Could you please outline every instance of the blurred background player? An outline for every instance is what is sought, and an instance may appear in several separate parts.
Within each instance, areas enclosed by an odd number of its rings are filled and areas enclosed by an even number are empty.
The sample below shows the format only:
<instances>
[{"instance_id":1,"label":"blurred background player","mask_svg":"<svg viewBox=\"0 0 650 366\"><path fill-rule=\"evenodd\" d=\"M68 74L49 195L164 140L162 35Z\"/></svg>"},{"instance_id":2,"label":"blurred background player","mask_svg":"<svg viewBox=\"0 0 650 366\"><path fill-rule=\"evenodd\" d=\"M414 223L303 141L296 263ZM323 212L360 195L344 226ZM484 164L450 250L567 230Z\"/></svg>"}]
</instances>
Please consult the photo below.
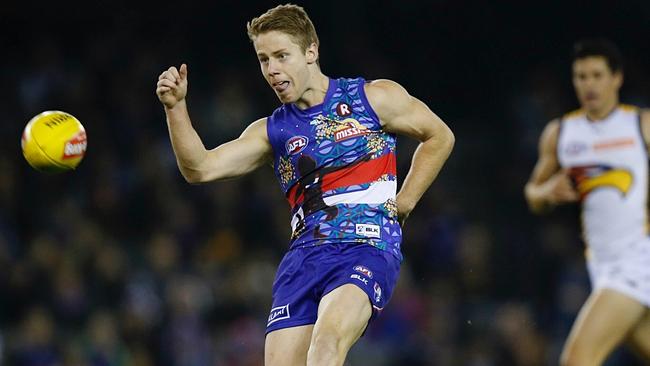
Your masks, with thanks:
<instances>
[{"instance_id":1,"label":"blurred background player","mask_svg":"<svg viewBox=\"0 0 650 366\"><path fill-rule=\"evenodd\" d=\"M437 175L452 149L454 138L447 126L421 102L410 95L397 83L387 80L368 82L360 78L332 79L320 72L318 42L313 24L302 8L283 4L248 22L248 34L254 46L263 75L283 104L271 116L254 121L237 139L207 151L190 121L186 103L188 67L184 64L178 69L171 67L160 75L156 92L164 106L173 147L180 170L188 182L197 183L240 177L272 161L279 181L292 208L292 234L290 250L280 264L273 287L273 303L267 326L265 364L271 365L341 365L352 345L364 331L369 320L382 309L390 297L399 273L401 233L400 226ZM400 192L396 195L395 134L402 134L420 141ZM305 155L315 163L312 171L304 171Z\"/></svg>"},{"instance_id":2,"label":"blurred background player","mask_svg":"<svg viewBox=\"0 0 650 366\"><path fill-rule=\"evenodd\" d=\"M583 236L587 246L586 257L593 291L582 308L574 324L561 356L561 365L601 365L618 344L628 341L641 355L650 360L650 243L647 230L648 168L648 142L650 138L650 111L619 104L619 90L623 82L622 60L619 49L607 40L588 40L575 45L573 61L573 83L581 108L549 123L543 131L539 144L539 158L531 177L525 188L525 196L533 213L542 213L559 204L577 202L581 203Z\"/></svg>"}]
</instances>

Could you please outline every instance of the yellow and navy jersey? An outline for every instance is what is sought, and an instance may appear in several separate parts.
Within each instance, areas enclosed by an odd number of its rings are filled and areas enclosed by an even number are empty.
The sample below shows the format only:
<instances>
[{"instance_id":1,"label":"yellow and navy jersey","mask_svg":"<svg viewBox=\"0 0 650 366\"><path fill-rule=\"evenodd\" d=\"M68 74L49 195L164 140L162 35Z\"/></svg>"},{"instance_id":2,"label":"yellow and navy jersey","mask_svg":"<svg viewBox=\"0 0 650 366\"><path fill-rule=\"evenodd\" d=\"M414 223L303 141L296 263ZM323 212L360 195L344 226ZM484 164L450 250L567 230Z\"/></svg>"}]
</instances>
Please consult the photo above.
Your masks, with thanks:
<instances>
[{"instance_id":1,"label":"yellow and navy jersey","mask_svg":"<svg viewBox=\"0 0 650 366\"><path fill-rule=\"evenodd\" d=\"M639 109L631 106L620 105L603 120L591 121L581 109L566 115L561 119L557 148L558 159L561 167L568 170L576 189L580 195L582 215L583 236L593 255L597 258L610 258L617 255L619 249L633 242L647 237L648 160L647 148L641 130Z\"/></svg>"}]
</instances>

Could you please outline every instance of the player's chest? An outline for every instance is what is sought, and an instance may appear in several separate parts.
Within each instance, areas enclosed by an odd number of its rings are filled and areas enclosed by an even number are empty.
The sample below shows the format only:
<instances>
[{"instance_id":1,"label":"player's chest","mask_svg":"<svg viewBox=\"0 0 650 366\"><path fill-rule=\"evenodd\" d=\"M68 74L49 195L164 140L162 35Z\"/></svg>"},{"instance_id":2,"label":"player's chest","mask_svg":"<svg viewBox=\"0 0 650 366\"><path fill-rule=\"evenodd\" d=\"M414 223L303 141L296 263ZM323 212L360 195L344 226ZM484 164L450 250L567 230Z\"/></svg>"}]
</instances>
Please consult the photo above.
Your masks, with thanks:
<instances>
[{"instance_id":1,"label":"player's chest","mask_svg":"<svg viewBox=\"0 0 650 366\"><path fill-rule=\"evenodd\" d=\"M562 135L559 141L558 152L561 161L570 165L581 164L584 162L609 162L623 164L630 164L645 159L645 155L644 144L638 131L632 131L628 128L619 128L623 126L595 125L585 125L579 126L573 126L562 131Z\"/></svg>"},{"instance_id":2,"label":"player's chest","mask_svg":"<svg viewBox=\"0 0 650 366\"><path fill-rule=\"evenodd\" d=\"M345 118L332 118L320 114L315 116L287 121L281 124L277 133L282 155L289 158L306 154L312 156L324 157L352 153L367 146L369 138L381 133L374 125L362 123L353 116Z\"/></svg>"}]
</instances>

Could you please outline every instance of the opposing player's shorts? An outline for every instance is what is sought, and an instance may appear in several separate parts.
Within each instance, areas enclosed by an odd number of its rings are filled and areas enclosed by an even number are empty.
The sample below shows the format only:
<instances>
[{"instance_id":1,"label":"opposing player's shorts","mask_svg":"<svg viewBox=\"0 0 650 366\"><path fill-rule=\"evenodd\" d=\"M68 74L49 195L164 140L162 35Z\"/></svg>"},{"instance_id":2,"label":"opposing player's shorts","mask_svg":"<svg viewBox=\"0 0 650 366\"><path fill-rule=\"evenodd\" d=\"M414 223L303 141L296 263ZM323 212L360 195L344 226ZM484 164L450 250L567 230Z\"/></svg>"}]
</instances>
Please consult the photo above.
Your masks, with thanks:
<instances>
[{"instance_id":1,"label":"opposing player's shorts","mask_svg":"<svg viewBox=\"0 0 650 366\"><path fill-rule=\"evenodd\" d=\"M400 261L390 253L366 244L328 244L320 246L292 249L285 255L279 266L273 286L273 304L268 320L266 332L315 323L317 319L318 304L324 295L345 284L354 284L367 294L373 309L371 320L378 315L390 299L399 274Z\"/></svg>"},{"instance_id":2,"label":"opposing player's shorts","mask_svg":"<svg viewBox=\"0 0 650 366\"><path fill-rule=\"evenodd\" d=\"M618 253L615 257L603 258L589 257L587 260L587 265L592 285L594 291L605 288L617 291L638 301L645 306L650 307L650 239L645 238L632 244Z\"/></svg>"}]
</instances>

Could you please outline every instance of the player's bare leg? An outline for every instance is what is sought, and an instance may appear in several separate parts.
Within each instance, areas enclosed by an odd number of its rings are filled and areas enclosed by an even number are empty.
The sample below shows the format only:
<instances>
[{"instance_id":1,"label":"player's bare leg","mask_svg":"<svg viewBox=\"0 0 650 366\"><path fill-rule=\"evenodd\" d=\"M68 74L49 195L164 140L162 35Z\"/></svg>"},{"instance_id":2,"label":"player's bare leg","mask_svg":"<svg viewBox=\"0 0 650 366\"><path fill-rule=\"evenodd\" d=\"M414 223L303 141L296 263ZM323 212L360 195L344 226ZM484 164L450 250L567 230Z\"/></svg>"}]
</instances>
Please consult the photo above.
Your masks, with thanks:
<instances>
[{"instance_id":1,"label":"player's bare leg","mask_svg":"<svg viewBox=\"0 0 650 366\"><path fill-rule=\"evenodd\" d=\"M265 366L304 366L306 363L308 350L314 325L300 326L276 330L267 334L265 342Z\"/></svg>"},{"instance_id":2,"label":"player's bare leg","mask_svg":"<svg viewBox=\"0 0 650 366\"><path fill-rule=\"evenodd\" d=\"M650 310L646 309L645 314L639 322L634 328L631 332L628 338L628 342L634 350L636 354L645 359L645 361L650 363Z\"/></svg>"},{"instance_id":3,"label":"player's bare leg","mask_svg":"<svg viewBox=\"0 0 650 366\"><path fill-rule=\"evenodd\" d=\"M307 366L338 366L343 365L347 354L352 345L359 339L365 329L372 314L372 308L367 294L356 286L351 284L347 284L333 290L321 299L318 311L318 319L314 327L307 359Z\"/></svg>"},{"instance_id":4,"label":"player's bare leg","mask_svg":"<svg viewBox=\"0 0 650 366\"><path fill-rule=\"evenodd\" d=\"M616 291L608 289L604 289L592 293L582 308L574 324L561 356L561 366L596 366L601 365L614 348L622 342L633 328L638 324L647 309L637 301Z\"/></svg>"}]
</instances>

